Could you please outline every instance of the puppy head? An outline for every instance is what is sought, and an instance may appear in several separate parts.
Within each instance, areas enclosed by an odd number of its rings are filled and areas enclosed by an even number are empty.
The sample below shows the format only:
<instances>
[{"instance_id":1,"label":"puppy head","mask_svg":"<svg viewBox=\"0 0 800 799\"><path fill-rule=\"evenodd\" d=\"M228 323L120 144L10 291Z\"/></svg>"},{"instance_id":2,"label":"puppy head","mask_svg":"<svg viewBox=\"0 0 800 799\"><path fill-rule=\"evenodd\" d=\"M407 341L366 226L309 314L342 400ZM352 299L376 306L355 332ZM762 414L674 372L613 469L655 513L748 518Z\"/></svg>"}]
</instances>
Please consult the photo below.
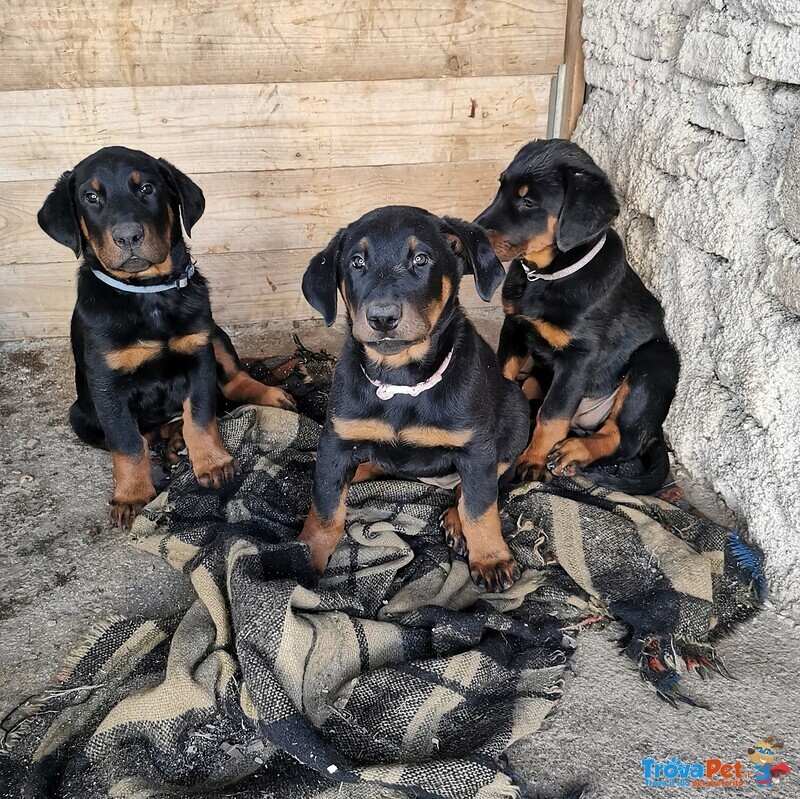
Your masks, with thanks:
<instances>
[{"instance_id":1,"label":"puppy head","mask_svg":"<svg viewBox=\"0 0 800 799\"><path fill-rule=\"evenodd\" d=\"M183 173L163 159L156 159L142 152L122 147L107 147L98 151L61 176L39 212L38 221L43 230L55 240L73 250L77 258L83 253L92 253L107 272L122 280L134 277L154 277L169 273L173 266L169 257L172 244L181 239L180 215L188 234L202 215L205 202L201 189Z\"/></svg>"},{"instance_id":2,"label":"puppy head","mask_svg":"<svg viewBox=\"0 0 800 799\"><path fill-rule=\"evenodd\" d=\"M379 359L408 352L410 360L422 359L434 330L446 325L457 302L457 294L462 274L473 274L479 295L488 302L505 274L484 233L475 225L448 217L439 218L422 209L403 206L389 206L372 211L340 231L310 263L303 278L303 294L330 326L336 318L337 294L341 294L355 339L365 347L369 355Z\"/></svg>"},{"instance_id":3,"label":"puppy head","mask_svg":"<svg viewBox=\"0 0 800 799\"><path fill-rule=\"evenodd\" d=\"M558 251L566 252L597 237L608 228L620 209L607 176L579 146L569 141L555 139L534 141L523 147L500 177L500 187L492 203L475 219L476 223L485 228L496 254L504 262L520 256L540 269L550 264Z\"/></svg>"}]
</instances>

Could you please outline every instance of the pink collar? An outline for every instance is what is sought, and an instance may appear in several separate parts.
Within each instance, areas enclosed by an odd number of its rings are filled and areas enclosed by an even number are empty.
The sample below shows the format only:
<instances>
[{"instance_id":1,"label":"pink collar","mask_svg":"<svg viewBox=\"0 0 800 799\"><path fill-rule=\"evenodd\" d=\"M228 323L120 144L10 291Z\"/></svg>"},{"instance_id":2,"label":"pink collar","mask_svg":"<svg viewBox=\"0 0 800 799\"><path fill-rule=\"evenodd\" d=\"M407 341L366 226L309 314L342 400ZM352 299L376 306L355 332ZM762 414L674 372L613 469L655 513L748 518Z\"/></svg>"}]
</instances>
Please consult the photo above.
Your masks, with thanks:
<instances>
[{"instance_id":1,"label":"pink collar","mask_svg":"<svg viewBox=\"0 0 800 799\"><path fill-rule=\"evenodd\" d=\"M579 260L575 263L555 273L549 274L542 274L527 266L524 262L520 262L528 280L532 282L538 280L552 281L567 277L575 273L585 266L597 255L604 245L606 241L606 235L604 235L591 250Z\"/></svg>"},{"instance_id":2,"label":"pink collar","mask_svg":"<svg viewBox=\"0 0 800 799\"><path fill-rule=\"evenodd\" d=\"M362 364L362 370L370 383L377 388L376 396L383 401L389 400L398 394L404 394L416 397L423 392L432 388L442 380L442 376L450 362L453 355L453 350L451 350L435 373L426 380L417 384L412 386L388 384L373 380L368 376Z\"/></svg>"}]
</instances>

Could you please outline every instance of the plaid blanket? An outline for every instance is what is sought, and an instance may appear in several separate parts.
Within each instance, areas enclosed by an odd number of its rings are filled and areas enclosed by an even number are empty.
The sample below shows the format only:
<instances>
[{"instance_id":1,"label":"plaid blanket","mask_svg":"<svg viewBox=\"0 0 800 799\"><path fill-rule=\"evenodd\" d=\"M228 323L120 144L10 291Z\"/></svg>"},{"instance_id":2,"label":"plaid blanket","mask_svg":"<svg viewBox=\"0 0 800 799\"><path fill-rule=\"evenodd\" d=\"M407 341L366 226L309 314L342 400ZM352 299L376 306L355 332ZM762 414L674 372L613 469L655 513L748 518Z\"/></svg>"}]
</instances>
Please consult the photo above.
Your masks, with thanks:
<instances>
[{"instance_id":1,"label":"plaid blanket","mask_svg":"<svg viewBox=\"0 0 800 799\"><path fill-rule=\"evenodd\" d=\"M671 701L688 698L677 686L679 658L692 670L721 669L711 639L753 610L764 590L759 554L729 531L662 499L617 495L579 479L518 485L503 502L503 529L524 574L504 595L486 595L471 583L466 563L451 554L438 527L438 515L453 500L450 492L417 482L379 480L350 488L346 535L316 587L304 546L294 540L309 506L318 424L309 418L278 409L242 408L221 422L221 437L243 466L241 479L224 492L202 490L187 469L135 521L135 546L164 559L193 583L197 598L190 607L167 619L113 618L98 626L68 660L56 686L26 703L4 721L6 737L0 756L0 792L3 796L156 799L171 797L415 797L492 799L520 795L519 785L502 769L502 753L513 741L536 731L558 701L577 630L615 618L628 625L627 652L660 694Z\"/></svg>"}]
</instances>

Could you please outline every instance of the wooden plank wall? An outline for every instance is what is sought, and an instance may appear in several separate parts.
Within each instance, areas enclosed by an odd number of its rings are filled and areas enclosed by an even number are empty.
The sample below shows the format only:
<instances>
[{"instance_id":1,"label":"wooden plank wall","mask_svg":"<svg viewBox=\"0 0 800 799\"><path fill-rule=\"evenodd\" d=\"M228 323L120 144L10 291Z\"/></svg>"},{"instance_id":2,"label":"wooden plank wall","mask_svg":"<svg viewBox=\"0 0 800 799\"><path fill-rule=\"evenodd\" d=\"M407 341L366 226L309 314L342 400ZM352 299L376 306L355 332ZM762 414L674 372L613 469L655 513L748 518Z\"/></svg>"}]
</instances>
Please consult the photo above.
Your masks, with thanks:
<instances>
[{"instance_id":1,"label":"wooden plank wall","mask_svg":"<svg viewBox=\"0 0 800 799\"><path fill-rule=\"evenodd\" d=\"M212 284L215 317L227 324L259 323L271 319L306 319L315 316L299 294L300 277L309 259L339 227L379 204L405 203L472 218L493 195L498 173L522 143L545 134L551 78L564 59L568 0L429 0L425 8L363 0L75 0L4 0L0 14L0 339L66 335L74 296L75 259L38 229L35 214L59 174L99 147L119 143L167 158L193 177L206 193L207 211L194 230L193 253ZM467 305L481 304L469 287L463 292Z\"/></svg>"}]
</instances>

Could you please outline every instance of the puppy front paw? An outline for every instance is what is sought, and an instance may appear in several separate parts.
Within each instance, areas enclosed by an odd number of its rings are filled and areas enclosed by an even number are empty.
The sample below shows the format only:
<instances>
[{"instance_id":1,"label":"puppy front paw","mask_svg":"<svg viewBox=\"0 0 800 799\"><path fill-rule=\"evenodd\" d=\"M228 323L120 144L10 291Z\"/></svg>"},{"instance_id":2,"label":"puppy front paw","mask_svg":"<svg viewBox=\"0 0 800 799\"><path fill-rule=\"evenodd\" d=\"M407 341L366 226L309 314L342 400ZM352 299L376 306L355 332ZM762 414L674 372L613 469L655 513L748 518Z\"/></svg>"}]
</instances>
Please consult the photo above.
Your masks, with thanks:
<instances>
[{"instance_id":1,"label":"puppy front paw","mask_svg":"<svg viewBox=\"0 0 800 799\"><path fill-rule=\"evenodd\" d=\"M143 491L137 496L133 496L115 491L115 492L109 504L108 513L114 523L122 530L129 530L131 527L135 518L141 510L155 498L156 494L155 489L151 487L151 491Z\"/></svg>"},{"instance_id":2,"label":"puppy front paw","mask_svg":"<svg viewBox=\"0 0 800 799\"><path fill-rule=\"evenodd\" d=\"M204 451L197 457L193 457L190 451L194 474L199 484L206 489L218 489L231 482L240 471L238 462L223 448Z\"/></svg>"},{"instance_id":3,"label":"puppy front paw","mask_svg":"<svg viewBox=\"0 0 800 799\"><path fill-rule=\"evenodd\" d=\"M149 454L146 444L143 439L143 452L139 457L112 451L112 460L115 485L108 511L111 518L120 529L130 529L134 519L144 506L154 499L156 494L152 479Z\"/></svg>"},{"instance_id":4,"label":"puppy front paw","mask_svg":"<svg viewBox=\"0 0 800 799\"><path fill-rule=\"evenodd\" d=\"M323 574L338 541L332 542L330 527L324 524L318 524L321 520L312 510L298 539L309 547L311 569L319 575Z\"/></svg>"},{"instance_id":5,"label":"puppy front paw","mask_svg":"<svg viewBox=\"0 0 800 799\"><path fill-rule=\"evenodd\" d=\"M540 452L531 445L526 448L516 461L516 470L517 478L521 481L531 481L546 480L550 478L546 468L547 457L548 453Z\"/></svg>"},{"instance_id":6,"label":"puppy front paw","mask_svg":"<svg viewBox=\"0 0 800 799\"><path fill-rule=\"evenodd\" d=\"M264 386L259 398L257 404L264 406L281 408L282 409L297 412L297 406L292 396L287 392L279 387L269 386Z\"/></svg>"},{"instance_id":7,"label":"puppy front paw","mask_svg":"<svg viewBox=\"0 0 800 799\"><path fill-rule=\"evenodd\" d=\"M548 469L555 475L571 477L575 476L579 470L591 462L592 458L584 440L577 438L569 438L559 442L549 454L547 462Z\"/></svg>"},{"instance_id":8,"label":"puppy front paw","mask_svg":"<svg viewBox=\"0 0 800 799\"><path fill-rule=\"evenodd\" d=\"M521 577L521 569L508 550L507 554L494 557L486 557L479 560L470 558L470 572L473 582L480 587L491 593L500 593L512 586Z\"/></svg>"}]
</instances>

